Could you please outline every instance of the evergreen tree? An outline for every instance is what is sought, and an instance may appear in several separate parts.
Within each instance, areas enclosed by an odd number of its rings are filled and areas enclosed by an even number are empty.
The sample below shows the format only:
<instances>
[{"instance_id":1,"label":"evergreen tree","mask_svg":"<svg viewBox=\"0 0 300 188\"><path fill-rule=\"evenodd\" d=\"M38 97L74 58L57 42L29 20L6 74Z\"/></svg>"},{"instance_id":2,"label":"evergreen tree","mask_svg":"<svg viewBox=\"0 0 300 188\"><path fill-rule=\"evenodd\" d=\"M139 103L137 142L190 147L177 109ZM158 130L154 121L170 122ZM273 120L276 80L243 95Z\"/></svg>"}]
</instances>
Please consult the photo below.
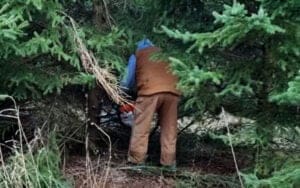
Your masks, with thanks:
<instances>
[{"instance_id":1,"label":"evergreen tree","mask_svg":"<svg viewBox=\"0 0 300 188\"><path fill-rule=\"evenodd\" d=\"M209 32L199 33L181 32L177 30L173 31L164 26L162 28L166 34L173 38L180 39L185 43L190 42L194 44L186 51L189 53L196 48L203 57L205 49L208 54L210 49L217 50L213 55L217 56L219 51L227 58L231 56L235 58L230 62L225 59L219 64L213 62L205 66L197 64L191 69L186 65L178 60L173 59L175 70L182 69L182 66L186 66L187 71L195 73L188 77L182 73L182 87L187 86L186 79L195 80L189 87L192 91L184 89L191 96L195 96L199 92L207 92L204 90L201 91L200 86L211 80L215 84L221 85L220 78L223 82L222 89L215 92L216 96L221 97L225 99L227 95L232 95L243 98L245 95L261 99L262 104L270 103L268 101L284 101L283 96L289 96L277 93L294 91L285 102L288 104L299 105L299 93L295 93L297 79L293 81L298 73L299 67L299 19L297 16L297 9L299 5L298 1L277 2L277 7L274 2L262 1L258 8L257 12L249 12L244 5L236 2L230 6L225 4L223 13L213 12L215 19L216 29ZM209 73L211 69L215 74L210 74L209 78L204 74L196 71L200 71ZM286 90L283 88L294 87ZM289 80L291 81L289 85L287 84ZM272 7L268 6L272 3Z\"/></svg>"},{"instance_id":2,"label":"evergreen tree","mask_svg":"<svg viewBox=\"0 0 300 188\"><path fill-rule=\"evenodd\" d=\"M213 13L215 27L209 31L201 30L197 32L182 31L183 29L161 26L163 32L172 38L181 40L190 46L186 52L192 57L198 52L198 60L178 56L170 57L174 71L180 78L180 86L188 98L185 104L189 108L196 108L204 111L210 109L212 105L223 106L228 110L244 115L256 120L257 127L255 132L243 129L234 136L238 142L250 138L247 142L251 143L253 139L257 140L256 148L258 148L256 169L254 174L244 175L246 183L251 187L259 187L263 186L278 187L290 185L297 185L299 180L299 166L295 159L298 155L294 152L293 157L283 158L279 155L272 155L272 159L266 156L272 151L270 147L274 137L289 138L292 143L299 144L299 114L298 110L300 103L299 99L300 41L299 33L300 19L299 14L300 4L297 0L283 1L260 0L262 1L246 1L242 3L235 1L229 5L225 5L222 13L215 11ZM219 136L226 141L227 137ZM282 178L289 182L281 182Z\"/></svg>"},{"instance_id":3,"label":"evergreen tree","mask_svg":"<svg viewBox=\"0 0 300 188\"><path fill-rule=\"evenodd\" d=\"M0 59L0 79L1 81L0 92L12 95L19 99L31 97L39 97L55 91L58 92L67 85L80 84L93 84L94 80L93 76L82 72L81 64L74 39L74 35L66 14L76 14L76 18L78 22L82 23L78 31L89 49L94 52L102 65L110 68L119 72L124 68L124 61L120 52L126 47L126 43L122 38L124 32L116 28L112 28L107 31L98 29L92 26L93 23L89 22L89 17L85 15L81 17L74 11L81 5L86 14L93 11L91 7L91 1L85 1L82 6L83 1L75 1L73 4L68 1L62 1L52 0L48 1L36 0L18 1L2 0L0 4L0 42L1 46Z\"/></svg>"}]
</instances>

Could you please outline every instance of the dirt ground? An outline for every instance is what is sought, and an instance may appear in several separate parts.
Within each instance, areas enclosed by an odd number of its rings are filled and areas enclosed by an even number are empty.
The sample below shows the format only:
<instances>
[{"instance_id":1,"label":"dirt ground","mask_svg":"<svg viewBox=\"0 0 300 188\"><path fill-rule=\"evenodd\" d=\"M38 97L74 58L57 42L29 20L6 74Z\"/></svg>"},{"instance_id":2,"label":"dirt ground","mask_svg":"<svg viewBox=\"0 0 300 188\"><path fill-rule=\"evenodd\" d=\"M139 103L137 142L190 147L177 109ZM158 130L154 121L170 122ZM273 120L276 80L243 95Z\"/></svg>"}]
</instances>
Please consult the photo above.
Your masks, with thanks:
<instances>
[{"instance_id":1,"label":"dirt ground","mask_svg":"<svg viewBox=\"0 0 300 188\"><path fill-rule=\"evenodd\" d=\"M109 169L109 173L106 180L105 175L107 168L107 161L95 159L91 162L93 167L98 166L98 169L93 172L89 172L86 167L86 157L82 156L72 156L68 161L65 167L65 173L67 177L73 179L76 188L85 187L92 187L93 184L95 188L96 187L119 188L136 188L169 187L175 187L176 182L174 177L165 177L162 175L153 175L145 174L145 172L122 170L122 167L125 167L126 165L125 161L120 161L117 163L116 161L112 161ZM90 174L90 178L87 178L87 174Z\"/></svg>"},{"instance_id":2,"label":"dirt ground","mask_svg":"<svg viewBox=\"0 0 300 188\"><path fill-rule=\"evenodd\" d=\"M202 159L186 161L177 165L177 173L170 175L166 175L157 170L155 172L144 170L143 171L123 169L128 167L126 164L126 151L114 151L112 155L112 160L108 166L109 157L107 153L101 155L88 158L86 156L74 155L67 158L64 167L65 176L72 180L76 188L102 187L111 188L162 188L185 187L232 187L227 184L220 183L221 179L217 179L218 177L229 176L235 177L236 173L232 157L228 151L220 152L211 157L207 157L203 155ZM181 185L180 181L198 181L194 177L201 176L205 184L196 184L194 183L188 184L189 186ZM242 169L249 165L248 157L244 158L240 154L238 163ZM212 184L208 181L214 181L215 178L217 182L212 182ZM107 178L106 175L107 169L108 171ZM236 185L237 181L232 184ZM237 179L233 178L234 182Z\"/></svg>"},{"instance_id":3,"label":"dirt ground","mask_svg":"<svg viewBox=\"0 0 300 188\"><path fill-rule=\"evenodd\" d=\"M232 155L229 147L211 140L199 135L186 132L178 137L177 148L177 173L173 176L166 176L158 171L152 173L141 171L124 170L123 167L126 167L127 150L129 141L130 129L126 128L114 128L111 130L105 130L110 136L112 143L112 149L111 160L109 163L109 158L106 138L101 134L95 136L103 140L95 147L102 149L96 153L90 152L91 157L87 157L85 150L85 119L84 104L77 99L83 97L66 97L60 96L38 103L25 103L23 113L27 111L28 115L23 118L24 129L28 127L27 132L32 133L33 128L43 126L42 129L46 134L51 130L56 129L60 134L60 139L65 141L64 144L69 146L67 154L64 154L63 168L66 177L71 180L76 188L104 187L111 188L128 188L191 187L239 187L234 164ZM148 161L152 167L159 162L160 145L159 147L159 131L150 138L148 152ZM236 148L237 160L240 169L244 169L252 165L253 159L253 155L249 150Z\"/></svg>"}]
</instances>

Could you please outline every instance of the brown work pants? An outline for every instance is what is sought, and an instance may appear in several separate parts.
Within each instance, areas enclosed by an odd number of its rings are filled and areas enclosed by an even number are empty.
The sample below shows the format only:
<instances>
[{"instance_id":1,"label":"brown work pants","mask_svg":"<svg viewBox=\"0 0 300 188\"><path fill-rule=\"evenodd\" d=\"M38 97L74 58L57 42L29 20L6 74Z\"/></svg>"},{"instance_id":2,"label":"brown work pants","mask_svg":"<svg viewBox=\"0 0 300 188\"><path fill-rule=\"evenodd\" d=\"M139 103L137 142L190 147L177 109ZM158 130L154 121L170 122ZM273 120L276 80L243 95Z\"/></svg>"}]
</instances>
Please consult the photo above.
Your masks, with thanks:
<instances>
[{"instance_id":1,"label":"brown work pants","mask_svg":"<svg viewBox=\"0 0 300 188\"><path fill-rule=\"evenodd\" d=\"M179 96L175 95L171 93L164 92L162 93L155 94L148 96L139 96L136 101L135 116L135 123L132 129L131 138L129 147L128 158L129 161L135 163L143 163L145 160L148 147L148 142L151 126L151 122L153 118L154 113L157 112L158 114L158 123L160 127L161 132L160 137L161 150L160 163L163 165L171 165L175 164L176 158L176 151L177 129L177 108L179 100Z\"/></svg>"}]
</instances>

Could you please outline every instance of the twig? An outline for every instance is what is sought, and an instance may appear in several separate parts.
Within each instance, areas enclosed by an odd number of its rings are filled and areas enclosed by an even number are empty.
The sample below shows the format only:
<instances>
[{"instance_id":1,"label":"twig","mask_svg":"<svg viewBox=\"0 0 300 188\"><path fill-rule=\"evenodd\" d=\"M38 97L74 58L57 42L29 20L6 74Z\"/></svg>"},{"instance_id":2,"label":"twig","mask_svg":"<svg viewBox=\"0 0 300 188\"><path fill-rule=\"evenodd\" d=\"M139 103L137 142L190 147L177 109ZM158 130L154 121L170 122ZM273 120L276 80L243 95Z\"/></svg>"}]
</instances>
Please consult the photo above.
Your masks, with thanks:
<instances>
[{"instance_id":1,"label":"twig","mask_svg":"<svg viewBox=\"0 0 300 188\"><path fill-rule=\"evenodd\" d=\"M92 126L93 125L102 133L108 138L109 144L109 159L108 159L106 171L105 176L103 187L104 188L105 188L106 183L110 169L110 165L112 156L112 145L110 137L103 129L96 124L92 122Z\"/></svg>"},{"instance_id":2,"label":"twig","mask_svg":"<svg viewBox=\"0 0 300 188\"><path fill-rule=\"evenodd\" d=\"M105 10L105 13L107 20L106 20L108 24L110 27L111 29L112 27L112 22L114 22L114 20L110 14L109 15L109 10L107 4L108 3L104 0L102 0Z\"/></svg>"},{"instance_id":3,"label":"twig","mask_svg":"<svg viewBox=\"0 0 300 188\"><path fill-rule=\"evenodd\" d=\"M10 115L6 115L0 114L0 117L10 118L14 119L18 119L18 117Z\"/></svg>"},{"instance_id":4,"label":"twig","mask_svg":"<svg viewBox=\"0 0 300 188\"><path fill-rule=\"evenodd\" d=\"M87 172L86 173L86 180L89 186L92 187L94 186L91 186L95 184L92 181L91 168L89 168L91 165L91 161L89 156L88 145L88 141L89 139L88 134L87 134L85 142L86 144L85 143L86 149L86 164L85 164Z\"/></svg>"},{"instance_id":5,"label":"twig","mask_svg":"<svg viewBox=\"0 0 300 188\"><path fill-rule=\"evenodd\" d=\"M192 119L190 123L189 123L183 128L179 131L178 135L182 134L183 132L184 131L190 127L192 126L195 121L193 120Z\"/></svg>"},{"instance_id":6,"label":"twig","mask_svg":"<svg viewBox=\"0 0 300 188\"><path fill-rule=\"evenodd\" d=\"M228 118L223 107L222 106L222 111L221 115L222 119L226 122L225 123L227 129L227 133L232 154L235 165L236 171L237 171L237 175L238 175L241 187L242 188L244 188L244 186L240 173L236 158L236 157L233 146L232 142L232 138L230 133L229 124Z\"/></svg>"},{"instance_id":7,"label":"twig","mask_svg":"<svg viewBox=\"0 0 300 188\"><path fill-rule=\"evenodd\" d=\"M16 110L12 108L7 108L9 109L4 109L0 111L0 114L3 114L5 112L15 112Z\"/></svg>"},{"instance_id":8,"label":"twig","mask_svg":"<svg viewBox=\"0 0 300 188\"><path fill-rule=\"evenodd\" d=\"M60 138L64 139L65 140L70 140L74 142L80 143L80 144L85 143L83 141L67 136L61 136ZM64 144L65 145L66 142L64 142L60 145L61 148Z\"/></svg>"},{"instance_id":9,"label":"twig","mask_svg":"<svg viewBox=\"0 0 300 188\"><path fill-rule=\"evenodd\" d=\"M70 135L66 136L62 136L60 137L64 139L65 138L71 140L77 141L75 140L77 139L74 140L74 138L71 138L82 128L80 127L76 128ZM66 141L63 141L59 146L60 149L64 144L65 146ZM76 140L78 141L78 143L85 143L83 141Z\"/></svg>"}]
</instances>

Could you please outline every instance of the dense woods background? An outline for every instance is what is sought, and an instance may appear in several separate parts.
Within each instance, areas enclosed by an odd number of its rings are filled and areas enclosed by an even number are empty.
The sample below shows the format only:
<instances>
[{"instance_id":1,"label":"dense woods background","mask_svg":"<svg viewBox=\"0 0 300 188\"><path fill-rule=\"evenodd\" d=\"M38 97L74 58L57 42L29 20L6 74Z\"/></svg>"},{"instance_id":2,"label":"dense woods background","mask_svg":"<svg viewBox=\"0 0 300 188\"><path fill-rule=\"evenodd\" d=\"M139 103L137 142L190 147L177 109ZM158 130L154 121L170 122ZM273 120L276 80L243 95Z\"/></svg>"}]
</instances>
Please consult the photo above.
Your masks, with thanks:
<instances>
[{"instance_id":1,"label":"dense woods background","mask_svg":"<svg viewBox=\"0 0 300 188\"><path fill-rule=\"evenodd\" d=\"M20 104L39 104L39 101L51 100L60 94L67 98L71 98L75 95L84 98L82 94L95 85L95 76L84 71L80 58L80 52L74 38L76 31L90 52L94 54L102 68L109 69L119 80L123 76L128 56L135 51L137 41L145 37L151 39L155 45L160 46L169 60L173 71L180 79L179 87L183 92L180 110L181 116L188 116L199 122L205 114L217 115L222 107L233 114L254 120L254 123L246 123L232 130L233 146L237 148L244 148L255 155L253 164L240 171L245 187L300 187L300 166L299 159L300 129L299 125L300 111L300 2L296 0L253 0L249 1L209 0L172 0L168 1L150 0L25 0L0 0L0 80L1 112L0 127L3 145L14 135L19 141L11 145L9 157L2 154L0 181L1 187L58 187L72 186L63 176L60 167L62 138L56 135L68 135L67 131L78 128L76 123L62 125L52 133L44 135L43 122L35 118L39 124L29 131L37 133L37 129L41 131L39 146L29 147L22 146L22 142L30 142L20 132L10 133L17 127L22 127L22 123L9 120L8 115L18 117L18 110L14 110L8 96L12 96ZM229 148L229 141L225 131L208 131L203 137L211 142L222 144ZM76 30L72 27L71 18L76 21ZM62 111L72 108L62 105ZM78 139L84 139L84 135L76 135ZM189 185L197 188L197 183L193 182Z\"/></svg>"}]
</instances>

